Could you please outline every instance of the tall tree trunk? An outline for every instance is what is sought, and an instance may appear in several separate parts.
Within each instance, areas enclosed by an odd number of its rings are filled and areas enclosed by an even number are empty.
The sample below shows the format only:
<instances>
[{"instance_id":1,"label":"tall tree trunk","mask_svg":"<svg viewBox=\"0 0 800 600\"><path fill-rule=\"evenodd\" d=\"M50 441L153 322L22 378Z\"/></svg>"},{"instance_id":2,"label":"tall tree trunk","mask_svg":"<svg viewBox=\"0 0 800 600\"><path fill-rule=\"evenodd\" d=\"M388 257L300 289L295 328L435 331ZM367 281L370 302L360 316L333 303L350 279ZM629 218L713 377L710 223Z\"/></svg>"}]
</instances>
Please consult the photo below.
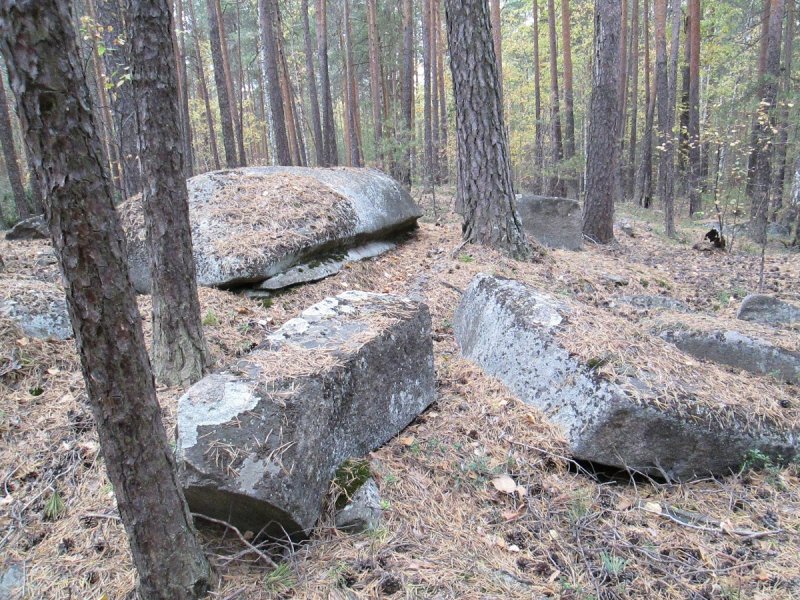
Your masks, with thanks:
<instances>
[{"instance_id":1,"label":"tall tree trunk","mask_svg":"<svg viewBox=\"0 0 800 600\"><path fill-rule=\"evenodd\" d=\"M497 61L498 69L498 85L500 92L502 102L503 94L503 75L502 52L502 26L500 0L490 0L491 10L491 21L493 44ZM438 0L431 0L437 3Z\"/></svg>"},{"instance_id":2,"label":"tall tree trunk","mask_svg":"<svg viewBox=\"0 0 800 600\"><path fill-rule=\"evenodd\" d=\"M192 176L194 171L193 135L189 110L189 87L188 72L186 62L186 35L184 23L185 17L183 7L183 0L176 0L176 29L181 31L176 37L177 45L176 51L178 60L177 64L180 87L180 102L182 129L184 133L185 160L184 161L186 175L187 179Z\"/></svg>"},{"instance_id":3,"label":"tall tree trunk","mask_svg":"<svg viewBox=\"0 0 800 600\"><path fill-rule=\"evenodd\" d=\"M634 195L636 203L645 208L650 208L652 201L652 179L653 167L652 163L653 137L653 125L655 118L655 107L657 94L656 85L657 78L652 76L651 69L650 32L650 0L644 0L644 12L643 16L644 28L644 59L645 81L645 105L646 109L644 134L640 166L637 172L637 180Z\"/></svg>"},{"instance_id":4,"label":"tall tree trunk","mask_svg":"<svg viewBox=\"0 0 800 600\"><path fill-rule=\"evenodd\" d=\"M234 168L238 166L238 160L231 103L233 99L229 95L226 77L225 60L222 53L228 50L223 47L221 39L222 25L217 10L217 0L206 0L209 25L209 33L214 75L216 87L226 164L227 168Z\"/></svg>"},{"instance_id":5,"label":"tall tree trunk","mask_svg":"<svg viewBox=\"0 0 800 600\"><path fill-rule=\"evenodd\" d=\"M515 198L512 184L508 144L498 83L497 63L494 51L488 8L484 0L445 0L449 52L456 110L456 126L458 149L458 194L464 215L463 233L465 241L493 246L504 250L514 256L525 257L530 256L530 249L515 209Z\"/></svg>"},{"instance_id":6,"label":"tall tree trunk","mask_svg":"<svg viewBox=\"0 0 800 600\"><path fill-rule=\"evenodd\" d=\"M763 6L761 20L761 30L756 78L757 84L757 97L760 101L763 97L764 87L764 80L766 71L769 36L770 18L772 0L763 0ZM758 154L754 151L759 140L757 139L758 133L757 126L755 122L759 115L759 111L757 109L751 129L750 153L748 157L746 197L753 199L754 192L753 187L756 174L755 171L755 162ZM755 205L751 203L751 211Z\"/></svg>"},{"instance_id":7,"label":"tall tree trunk","mask_svg":"<svg viewBox=\"0 0 800 600\"><path fill-rule=\"evenodd\" d=\"M372 110L374 130L374 138L376 159L381 168L385 169L382 145L383 141L383 121L382 117L383 99L382 81L380 61L380 42L378 37L377 20L377 0L367 0L368 40L369 44L370 88L372 103Z\"/></svg>"},{"instance_id":8,"label":"tall tree trunk","mask_svg":"<svg viewBox=\"0 0 800 600\"><path fill-rule=\"evenodd\" d=\"M624 197L633 199L636 168L639 101L639 25L639 0L633 0L631 37L629 67L631 89L630 98L630 133L628 169L624 178Z\"/></svg>"},{"instance_id":9,"label":"tall tree trunk","mask_svg":"<svg viewBox=\"0 0 800 600\"><path fill-rule=\"evenodd\" d=\"M628 23L627 19L628 9L628 0L621 0L621 25L619 39L618 38L619 47L618 60L620 65L619 72L618 88L617 93L619 117L617 121L618 129L618 141L622 149L624 146L624 129L627 119L627 67L628 45Z\"/></svg>"},{"instance_id":10,"label":"tall tree trunk","mask_svg":"<svg viewBox=\"0 0 800 600\"><path fill-rule=\"evenodd\" d=\"M770 0L770 16L767 40L765 71L762 87L762 96L757 115L753 124L753 138L756 142L753 151L752 205L750 234L758 244L766 243L768 214L770 203L770 189L772 181L772 157L776 123L776 111L780 71L780 53L784 0Z\"/></svg>"},{"instance_id":11,"label":"tall tree trunk","mask_svg":"<svg viewBox=\"0 0 800 600\"><path fill-rule=\"evenodd\" d=\"M141 191L142 183L135 136L128 135L134 125L135 110L131 87L125 76L129 67L127 63L122 34L125 30L124 16L120 1L105 1L96 4L97 22L102 26L103 42L106 48L116 50L103 53L105 71L110 80L110 101L116 135L116 153L120 156L123 184L122 197L131 197Z\"/></svg>"},{"instance_id":12,"label":"tall tree trunk","mask_svg":"<svg viewBox=\"0 0 800 600\"><path fill-rule=\"evenodd\" d=\"M564 136L564 157L568 162L575 156L575 142L573 76L570 14L569 0L561 0L562 20L562 38L564 97L565 125ZM577 178L571 174L567 180L567 195L572 198L578 198L578 191ZM570 172L574 167L570 166Z\"/></svg>"},{"instance_id":13,"label":"tall tree trunk","mask_svg":"<svg viewBox=\"0 0 800 600\"><path fill-rule=\"evenodd\" d=\"M8 100L6 94L3 74L0 70L0 143L2 147L6 171L11 187L17 212L17 216L21 219L29 217L30 213L27 202L25 191L20 173L16 150L14 144L12 129L8 108Z\"/></svg>"},{"instance_id":14,"label":"tall tree trunk","mask_svg":"<svg viewBox=\"0 0 800 600\"><path fill-rule=\"evenodd\" d=\"M535 112L535 134L534 163L536 175L536 191L541 193L544 188L544 181L543 172L544 160L542 118L541 83L541 60L539 46L539 13L538 0L533 0L533 39L534 61L534 90Z\"/></svg>"},{"instance_id":15,"label":"tall tree trunk","mask_svg":"<svg viewBox=\"0 0 800 600\"><path fill-rule=\"evenodd\" d=\"M322 95L322 103L324 166L334 166L338 164L338 151L336 141L334 117L328 65L328 51L327 0L316 0L317 41L319 61L320 90Z\"/></svg>"},{"instance_id":16,"label":"tall tree trunk","mask_svg":"<svg viewBox=\"0 0 800 600\"><path fill-rule=\"evenodd\" d=\"M195 17L194 4L192 0L188 1L191 26L193 34L195 59L198 80L202 98L203 98L210 145L215 170L219 170L221 167L216 137L213 114L211 108L208 89L206 82L205 72L200 45L198 25Z\"/></svg>"},{"instance_id":17,"label":"tall tree trunk","mask_svg":"<svg viewBox=\"0 0 800 600\"><path fill-rule=\"evenodd\" d=\"M437 158L438 169L440 182L445 182L449 179L448 152L448 130L445 87L444 56L446 51L444 44L442 32L441 5L439 1L434 2L435 18L434 17L437 45L436 61L438 78L439 122L440 129L439 140L439 152Z\"/></svg>"},{"instance_id":18,"label":"tall tree trunk","mask_svg":"<svg viewBox=\"0 0 800 600\"><path fill-rule=\"evenodd\" d=\"M234 91L232 69L230 64L229 49L227 41L226 22L224 14L220 0L215 0L217 20L218 20L222 63L225 83L231 116L231 120L233 124L238 154L238 166L245 166L246 164L242 135L242 125L237 104L237 95Z\"/></svg>"},{"instance_id":19,"label":"tall tree trunk","mask_svg":"<svg viewBox=\"0 0 800 600\"><path fill-rule=\"evenodd\" d=\"M772 211L771 217L773 221L777 219L778 213L783 206L789 131L789 98L792 92L792 81L791 77L796 15L795 11L796 5L795 0L785 0L786 19L782 74L781 91L785 99L781 103L779 112L778 139L775 150L775 174L773 178L771 195Z\"/></svg>"},{"instance_id":20,"label":"tall tree trunk","mask_svg":"<svg viewBox=\"0 0 800 600\"><path fill-rule=\"evenodd\" d=\"M687 14L684 23L685 42L684 49L684 63L681 68L682 78L680 100L678 104L678 139L677 164L680 175L679 182L688 184L688 173L689 137L690 71L691 54L690 35L690 15Z\"/></svg>"},{"instance_id":21,"label":"tall tree trunk","mask_svg":"<svg viewBox=\"0 0 800 600\"><path fill-rule=\"evenodd\" d=\"M136 103L139 146L144 184L142 198L152 274L153 366L156 379L167 385L190 385L206 374L207 352L202 330L188 209L188 196L183 160L182 136L177 73L171 28L171 13L168 0L128 0L131 19L128 37L131 41L132 84Z\"/></svg>"},{"instance_id":22,"label":"tall tree trunk","mask_svg":"<svg viewBox=\"0 0 800 600\"><path fill-rule=\"evenodd\" d=\"M401 182L410 188L412 181L412 164L414 131L414 59L413 0L403 0L403 35L401 89L401 110L403 118L403 133L400 140L403 145L401 167Z\"/></svg>"},{"instance_id":23,"label":"tall tree trunk","mask_svg":"<svg viewBox=\"0 0 800 600\"><path fill-rule=\"evenodd\" d=\"M430 7L429 11L430 23L430 49L431 71L431 121L433 156L433 163L432 167L433 177L433 181L438 184L441 180L439 165L440 144L439 139L439 88L438 84L439 78L437 57L438 53L436 29L437 25L436 14L436 6L440 0L430 0Z\"/></svg>"},{"instance_id":24,"label":"tall tree trunk","mask_svg":"<svg viewBox=\"0 0 800 600\"><path fill-rule=\"evenodd\" d=\"M315 149L316 166L321 166L325 164L323 144L322 128L313 57L314 50L310 30L308 14L308 0L301 0L301 15L303 23L304 41L306 67L311 113L311 118L312 132Z\"/></svg>"},{"instance_id":25,"label":"tall tree trunk","mask_svg":"<svg viewBox=\"0 0 800 600\"><path fill-rule=\"evenodd\" d=\"M36 171L48 198L47 215L52 239L65 281L66 299L80 357L89 402L98 431L101 449L140 578L141 596L150 599L196 599L204 594L210 582L209 566L196 539L188 508L177 482L175 462L162 423L136 301L127 270L123 230L114 208L110 183L101 158L102 150L92 117L90 97L71 21L69 3L52 0L24 0L0 5L0 50L7 60L26 142L35 156ZM167 18L160 43L170 42Z\"/></svg>"},{"instance_id":26,"label":"tall tree trunk","mask_svg":"<svg viewBox=\"0 0 800 600\"><path fill-rule=\"evenodd\" d=\"M594 25L594 46L592 70L593 74L589 123L587 139L587 159L586 196L583 217L583 234L596 243L608 244L614 240L613 226L614 198L616 191L617 158L619 150L617 119L623 117L619 110L619 82L621 77L619 55L621 22L623 17L618 0L595 0Z\"/></svg>"},{"instance_id":27,"label":"tall tree trunk","mask_svg":"<svg viewBox=\"0 0 800 600\"><path fill-rule=\"evenodd\" d=\"M296 121L294 111L293 93L285 57L282 22L278 0L270 0L272 4L272 10L275 18L273 28L277 53L276 58L278 73L278 79L283 111L283 121L288 142L291 162L286 164L302 166L303 162L301 154L300 139L297 133Z\"/></svg>"},{"instance_id":28,"label":"tall tree trunk","mask_svg":"<svg viewBox=\"0 0 800 600\"><path fill-rule=\"evenodd\" d=\"M233 116L236 129L237 143L239 155L239 165L243 167L247 166L247 156L245 150L244 121L244 87L243 78L241 22L240 2L236 2L236 27L237 41L236 45L237 69L237 78L235 84L235 91L231 95L235 112ZM229 72L231 84L231 90L233 90L234 81L231 74L232 70L229 63Z\"/></svg>"},{"instance_id":29,"label":"tall tree trunk","mask_svg":"<svg viewBox=\"0 0 800 600\"><path fill-rule=\"evenodd\" d=\"M349 109L346 122L350 132L350 161L352 167L361 167L363 163L359 132L358 101L357 88L355 84L355 65L353 60L350 0L344 0L344 17L343 29L346 66L345 83L348 87L349 99Z\"/></svg>"},{"instance_id":30,"label":"tall tree trunk","mask_svg":"<svg viewBox=\"0 0 800 600\"><path fill-rule=\"evenodd\" d=\"M266 64L266 84L268 88L275 148L275 160L277 165L292 165L292 159L287 132L283 98L278 68L278 48L275 27L277 19L276 5L274 0L258 0L258 15L261 44Z\"/></svg>"},{"instance_id":31,"label":"tall tree trunk","mask_svg":"<svg viewBox=\"0 0 800 600\"><path fill-rule=\"evenodd\" d=\"M689 180L690 216L702 210L702 198L701 198L703 171L701 150L700 129L700 35L701 14L700 0L689 0L689 38L686 44L690 47L689 78L689 103L688 142Z\"/></svg>"},{"instance_id":32,"label":"tall tree trunk","mask_svg":"<svg viewBox=\"0 0 800 600\"><path fill-rule=\"evenodd\" d=\"M558 78L557 55L556 18L554 0L548 0L548 16L550 59L550 81L551 121L553 145L552 152L554 168L558 169L563 158L562 131L560 113ZM566 195L564 183L556 173L551 179L548 193L553 196L562 197Z\"/></svg>"},{"instance_id":33,"label":"tall tree trunk","mask_svg":"<svg viewBox=\"0 0 800 600\"><path fill-rule=\"evenodd\" d=\"M432 115L432 71L431 62L432 58L431 43L431 8L432 0L422 0L423 74L423 95L424 145L425 181L427 188L432 185L435 172L435 162L433 142Z\"/></svg>"}]
</instances>

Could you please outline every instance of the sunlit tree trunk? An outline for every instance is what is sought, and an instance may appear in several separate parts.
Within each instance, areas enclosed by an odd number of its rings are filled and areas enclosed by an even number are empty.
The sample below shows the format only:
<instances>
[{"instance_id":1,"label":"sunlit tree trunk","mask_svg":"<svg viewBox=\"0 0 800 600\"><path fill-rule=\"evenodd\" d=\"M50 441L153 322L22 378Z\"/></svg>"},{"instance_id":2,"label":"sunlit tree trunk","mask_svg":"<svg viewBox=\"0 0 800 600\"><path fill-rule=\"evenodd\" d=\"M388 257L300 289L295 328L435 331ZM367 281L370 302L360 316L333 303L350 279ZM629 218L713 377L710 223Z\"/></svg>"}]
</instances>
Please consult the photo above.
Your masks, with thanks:
<instances>
[{"instance_id":1,"label":"sunlit tree trunk","mask_svg":"<svg viewBox=\"0 0 800 600\"><path fill-rule=\"evenodd\" d=\"M329 75L328 54L327 0L317 0L316 5L317 43L317 49L319 60L320 91L322 96L322 118L324 158L324 166L334 166L338 164L338 153L336 140L333 108Z\"/></svg>"},{"instance_id":2,"label":"sunlit tree trunk","mask_svg":"<svg viewBox=\"0 0 800 600\"><path fill-rule=\"evenodd\" d=\"M193 34L195 59L195 63L200 91L204 104L206 120L208 131L208 138L215 170L219 170L221 167L218 149L213 115L210 102L208 88L206 82L205 71L200 46L199 32L196 20L193 1L189 0L188 4L191 26Z\"/></svg>"},{"instance_id":3,"label":"sunlit tree trunk","mask_svg":"<svg viewBox=\"0 0 800 600\"><path fill-rule=\"evenodd\" d=\"M239 163L237 152L231 103L234 99L230 97L226 78L225 59L222 54L228 50L222 45L221 37L222 25L217 10L217 0L206 0L209 26L209 36L220 117L226 166L234 169Z\"/></svg>"},{"instance_id":4,"label":"sunlit tree trunk","mask_svg":"<svg viewBox=\"0 0 800 600\"><path fill-rule=\"evenodd\" d=\"M559 167L564 155L563 150L558 79L556 17L554 0L548 0L548 17L550 60L550 91L551 113L552 145L552 156L555 169ZM566 195L564 183L558 175L553 175L550 180L549 195L562 197Z\"/></svg>"}]
</instances>

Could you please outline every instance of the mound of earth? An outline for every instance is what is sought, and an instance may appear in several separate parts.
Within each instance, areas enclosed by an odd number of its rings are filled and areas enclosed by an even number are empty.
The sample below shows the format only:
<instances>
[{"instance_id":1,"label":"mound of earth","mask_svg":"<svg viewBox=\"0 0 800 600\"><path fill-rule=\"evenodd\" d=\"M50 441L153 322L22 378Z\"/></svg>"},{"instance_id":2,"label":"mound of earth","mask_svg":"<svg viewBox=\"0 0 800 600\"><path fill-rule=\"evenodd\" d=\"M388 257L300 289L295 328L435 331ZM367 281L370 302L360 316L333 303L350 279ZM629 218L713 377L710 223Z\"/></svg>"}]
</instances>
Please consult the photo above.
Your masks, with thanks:
<instances>
[{"instance_id":1,"label":"mound of earth","mask_svg":"<svg viewBox=\"0 0 800 600\"><path fill-rule=\"evenodd\" d=\"M374 169L278 167L252 167L204 174L188 179L189 209L198 284L206 286L227 287L236 285L258 283L285 272L296 265L325 257L371 240L384 239L414 226L421 213L407 192L391 178ZM138 293L148 293L150 289L150 269L141 199L139 195L119 206L127 238L131 279Z\"/></svg>"}]
</instances>

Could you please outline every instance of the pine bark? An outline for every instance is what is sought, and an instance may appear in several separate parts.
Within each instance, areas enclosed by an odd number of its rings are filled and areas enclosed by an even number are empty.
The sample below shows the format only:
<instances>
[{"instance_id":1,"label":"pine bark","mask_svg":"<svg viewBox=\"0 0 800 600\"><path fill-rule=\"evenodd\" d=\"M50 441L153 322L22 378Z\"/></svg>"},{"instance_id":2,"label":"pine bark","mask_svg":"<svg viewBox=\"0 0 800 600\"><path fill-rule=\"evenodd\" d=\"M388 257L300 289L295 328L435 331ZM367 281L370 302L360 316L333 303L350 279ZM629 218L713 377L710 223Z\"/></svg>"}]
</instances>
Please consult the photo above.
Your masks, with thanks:
<instances>
[{"instance_id":1,"label":"pine bark","mask_svg":"<svg viewBox=\"0 0 800 600\"><path fill-rule=\"evenodd\" d=\"M437 42L437 51L435 59L437 64L438 84L439 91L438 95L439 107L439 125L440 129L439 138L439 152L437 158L439 178L441 183L445 183L449 177L448 144L448 130L446 100L444 62L444 56L446 51L442 33L442 26L440 2L434 2L435 18L434 17L435 26L435 35Z\"/></svg>"},{"instance_id":2,"label":"pine bark","mask_svg":"<svg viewBox=\"0 0 800 600\"><path fill-rule=\"evenodd\" d=\"M178 72L180 87L180 102L182 129L184 136L184 161L186 177L191 177L194 172L194 162L193 135L189 110L189 86L188 71L186 63L186 36L184 22L183 0L176 0L176 29L180 29L180 34L176 34L177 47L176 48Z\"/></svg>"},{"instance_id":3,"label":"pine bark","mask_svg":"<svg viewBox=\"0 0 800 600\"><path fill-rule=\"evenodd\" d=\"M573 75L570 12L569 0L561 0L562 22L563 84L565 122L564 137L564 158L569 162L575 155L574 95L573 90ZM576 178L570 175L566 182L568 196L572 198L578 198L578 187ZM570 171L574 170L570 166Z\"/></svg>"},{"instance_id":4,"label":"pine bark","mask_svg":"<svg viewBox=\"0 0 800 600\"><path fill-rule=\"evenodd\" d=\"M6 171L11 187L18 218L23 219L30 216L25 191L20 172L16 149L14 145L12 129L8 107L8 103L2 71L0 71L0 145L2 145L3 154Z\"/></svg>"},{"instance_id":5,"label":"pine bark","mask_svg":"<svg viewBox=\"0 0 800 600\"><path fill-rule=\"evenodd\" d=\"M768 214L770 203L770 192L772 177L772 157L776 126L776 111L780 70L780 54L784 0L770 0L770 15L767 41L766 58L760 105L753 126L754 149L752 154L753 160L751 226L750 233L756 243L762 244L766 242Z\"/></svg>"},{"instance_id":6,"label":"pine bark","mask_svg":"<svg viewBox=\"0 0 800 600\"><path fill-rule=\"evenodd\" d=\"M422 0L422 26L423 48L423 116L424 138L425 183L428 188L432 185L435 172L435 160L433 142L432 115L432 74L431 61L432 57L431 46L431 0Z\"/></svg>"},{"instance_id":7,"label":"pine bark","mask_svg":"<svg viewBox=\"0 0 800 600\"><path fill-rule=\"evenodd\" d=\"M167 0L128 0L131 19L130 31L132 66L132 84L136 103L139 147L144 185L142 196L148 245L150 249L152 278L153 368L156 379L166 385L188 385L200 379L207 371L207 351L202 329L194 263L182 145L176 142L183 140L177 81L177 69L171 34L171 13Z\"/></svg>"},{"instance_id":8,"label":"pine bark","mask_svg":"<svg viewBox=\"0 0 800 600\"><path fill-rule=\"evenodd\" d=\"M412 180L412 165L414 130L414 57L413 0L403 0L403 36L402 59L401 92L401 107L403 126L402 135L400 140L403 145L400 173L400 181L410 188Z\"/></svg>"},{"instance_id":9,"label":"pine bark","mask_svg":"<svg viewBox=\"0 0 800 600\"><path fill-rule=\"evenodd\" d=\"M541 61L539 45L539 13L538 0L533 0L532 17L533 15L533 40L534 62L534 95L535 117L535 135L534 160L536 183L536 191L541 192L544 188L544 181L543 172L544 160L542 116L541 73Z\"/></svg>"},{"instance_id":10,"label":"pine bark","mask_svg":"<svg viewBox=\"0 0 800 600\"><path fill-rule=\"evenodd\" d=\"M624 184L625 198L632 198L634 194L634 188L636 172L637 156L639 100L639 63L640 53L639 49L640 25L639 0L633 0L629 67L631 92L630 93L630 134L628 151L629 157Z\"/></svg>"},{"instance_id":11,"label":"pine bark","mask_svg":"<svg viewBox=\"0 0 800 600\"><path fill-rule=\"evenodd\" d=\"M350 166L359 167L363 166L363 155L361 151L359 128L357 88L355 84L355 65L353 60L351 18L350 11L350 0L344 0L344 17L343 30L346 68L345 79L345 84L348 88L349 106L347 117L347 126L350 132Z\"/></svg>"},{"instance_id":12,"label":"pine bark","mask_svg":"<svg viewBox=\"0 0 800 600\"><path fill-rule=\"evenodd\" d=\"M269 100L272 122L275 150L274 158L277 165L292 165L292 156L289 144L283 97L278 68L278 49L276 37L275 24L277 20L276 6L274 0L258 0L258 14L261 43L264 53L266 72L265 71L266 82L269 92Z\"/></svg>"},{"instance_id":13,"label":"pine bark","mask_svg":"<svg viewBox=\"0 0 800 600\"><path fill-rule=\"evenodd\" d=\"M619 97L618 93L621 74L619 58L620 34L622 15L618 0L595 0L594 25L594 48L592 70L593 75L587 143L586 196L583 217L583 232L590 240L603 244L611 243L614 239L613 227L614 197L617 187L616 177L619 146L618 139Z\"/></svg>"},{"instance_id":14,"label":"pine bark","mask_svg":"<svg viewBox=\"0 0 800 600\"><path fill-rule=\"evenodd\" d=\"M558 168L564 156L563 149L559 94L557 58L557 47L556 18L554 0L548 0L548 17L550 60L550 91L552 142L553 140L552 155L554 168ZM562 197L566 195L564 183L556 173L551 178L549 186L549 195L553 196Z\"/></svg>"},{"instance_id":15,"label":"pine bark","mask_svg":"<svg viewBox=\"0 0 800 600\"><path fill-rule=\"evenodd\" d=\"M701 15L700 0L689 0L689 38L688 42L690 59L689 64L689 85L688 110L689 114L688 127L688 151L690 216L702 210L702 200L701 196L703 172L700 133L700 37Z\"/></svg>"},{"instance_id":16,"label":"pine bark","mask_svg":"<svg viewBox=\"0 0 800 600\"><path fill-rule=\"evenodd\" d=\"M785 183L787 154L789 138L789 98L792 91L792 76L791 78L794 43L796 8L795 0L785 0L785 7L786 15L781 86L780 92L783 96L783 100L780 104L778 123L778 139L775 150L775 174L773 178L771 196L772 209L771 220L776 220L779 212L782 209Z\"/></svg>"},{"instance_id":17,"label":"pine bark","mask_svg":"<svg viewBox=\"0 0 800 600\"><path fill-rule=\"evenodd\" d=\"M383 96L380 55L380 42L378 37L377 20L377 0L367 0L368 39L369 49L370 79L370 88L372 104L372 111L374 130L374 138L376 158L379 165L385 169L382 145L383 141Z\"/></svg>"},{"instance_id":18,"label":"pine bark","mask_svg":"<svg viewBox=\"0 0 800 600\"><path fill-rule=\"evenodd\" d=\"M491 21L493 44L497 61L498 69L498 84L502 100L503 95L503 74L502 51L502 26L500 0L490 0L491 10Z\"/></svg>"},{"instance_id":19,"label":"pine bark","mask_svg":"<svg viewBox=\"0 0 800 600\"><path fill-rule=\"evenodd\" d=\"M322 128L319 103L315 73L313 55L314 51L310 28L308 13L308 0L301 0L301 15L303 23L305 56L311 114L311 120L312 132L315 149L316 166L322 166L325 162L324 156Z\"/></svg>"},{"instance_id":20,"label":"pine bark","mask_svg":"<svg viewBox=\"0 0 800 600\"><path fill-rule=\"evenodd\" d=\"M506 131L498 83L497 61L495 56L488 8L484 0L445 0L448 44L456 110L456 127L458 151L458 198L464 214L463 235L465 241L497 247L516 257L529 257L531 252L516 211Z\"/></svg>"},{"instance_id":21,"label":"pine bark","mask_svg":"<svg viewBox=\"0 0 800 600\"><path fill-rule=\"evenodd\" d=\"M441 180L441 176L439 162L440 150L439 131L439 94L438 53L436 29L437 25L436 16L436 6L439 0L430 0L429 19L430 17L430 44L431 78L431 125L432 137L433 159L432 171L433 175L433 180L437 185ZM502 97L502 84L501 86L501 99Z\"/></svg>"},{"instance_id":22,"label":"pine bark","mask_svg":"<svg viewBox=\"0 0 800 600\"><path fill-rule=\"evenodd\" d=\"M206 120L208 131L208 138L215 170L219 170L221 167L217 143L213 114L211 108L208 89L206 81L205 72L200 46L199 32L195 13L193 0L188 1L190 19L193 35L195 59L195 63L198 81L201 94L204 104Z\"/></svg>"},{"instance_id":23,"label":"pine bark","mask_svg":"<svg viewBox=\"0 0 800 600\"><path fill-rule=\"evenodd\" d=\"M134 294L127 271L123 230L113 206L112 192L91 110L92 106L67 3L50 0L23 0L0 4L0 49L8 62L26 142L36 157L37 176L46 192L48 221L54 247L64 274L67 302L79 352L88 398L99 435L102 452L139 575L141 597L149 599L193 599L201 597L209 586L210 569L197 541L188 509L177 481L175 462L163 427Z\"/></svg>"},{"instance_id":24,"label":"pine bark","mask_svg":"<svg viewBox=\"0 0 800 600\"><path fill-rule=\"evenodd\" d=\"M220 117L226 166L231 169L238 166L238 160L231 105L233 99L229 96L225 70L225 61L223 57L223 51L227 51L222 45L220 16L217 12L216 0L206 0L209 28L209 36Z\"/></svg>"},{"instance_id":25,"label":"pine bark","mask_svg":"<svg viewBox=\"0 0 800 600\"><path fill-rule=\"evenodd\" d=\"M338 153L335 130L333 107L330 83L328 57L327 0L317 0L316 5L317 39L317 48L319 59L320 90L322 95L324 166L336 166L338 162Z\"/></svg>"}]
</instances>

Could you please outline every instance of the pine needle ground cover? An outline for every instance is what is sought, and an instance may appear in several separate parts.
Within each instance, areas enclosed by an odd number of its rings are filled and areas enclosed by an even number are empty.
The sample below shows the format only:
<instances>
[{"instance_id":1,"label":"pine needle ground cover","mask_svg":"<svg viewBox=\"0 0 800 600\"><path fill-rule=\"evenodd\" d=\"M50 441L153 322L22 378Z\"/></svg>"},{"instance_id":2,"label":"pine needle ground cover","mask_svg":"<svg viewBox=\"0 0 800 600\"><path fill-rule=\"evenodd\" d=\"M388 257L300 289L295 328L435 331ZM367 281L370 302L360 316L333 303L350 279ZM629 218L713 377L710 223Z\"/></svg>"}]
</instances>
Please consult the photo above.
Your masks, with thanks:
<instances>
[{"instance_id":1,"label":"pine needle ground cover","mask_svg":"<svg viewBox=\"0 0 800 600\"><path fill-rule=\"evenodd\" d=\"M695 396L715 409L720 420L731 414L759 415L790 426L796 422L800 395L795 387L701 362L682 354L653 334L663 323L737 329L797 349L796 330L772 330L733 319L740 299L757 288L759 256L744 244L731 254L696 252L690 247L705 231L684 225L682 242L667 241L645 215L631 214L637 238L617 234L618 244L605 249L588 245L584 252L551 251L540 264L523 264L481 247L461 246L456 215L429 215L411 240L377 259L351 264L335 277L287 291L264 302L208 288L200 289L204 328L217 367L234 364L269 333L313 303L348 289L424 295L433 315L438 400L402 434L366 458L383 496L384 522L379 529L353 536L334 529L331 505L309 542L301 546L261 545L255 550L230 530L198 521L202 540L221 578L213 598L660 598L794 598L800 594L800 472L795 464L782 467L749 455L740 474L682 484L642 480L630 482L591 473L569 459L565 441L538 411L519 402L499 383L459 356L450 324L460 293L478 271L521 279L568 303L574 311L567 348L609 378L634 368L664 391L662 402L682 402L669 392L688 381L700 390ZM24 598L125 598L135 587L135 576L87 405L74 343L29 339L9 320L0 320L0 568L18 564L25 572ZM800 294L800 262L796 255L771 246L766 255L765 290L795 302ZM45 242L0 242L6 277L42 275L36 257L48 250ZM682 301L699 315L637 308L622 301L622 295L661 295ZM176 402L182 390L167 387L158 391L168 431L174 432ZM264 559L288 556L277 568ZM142 315L149 315L149 300L141 298ZM420 199L430 214L431 197ZM437 196L440 208L450 199Z\"/></svg>"}]
</instances>

